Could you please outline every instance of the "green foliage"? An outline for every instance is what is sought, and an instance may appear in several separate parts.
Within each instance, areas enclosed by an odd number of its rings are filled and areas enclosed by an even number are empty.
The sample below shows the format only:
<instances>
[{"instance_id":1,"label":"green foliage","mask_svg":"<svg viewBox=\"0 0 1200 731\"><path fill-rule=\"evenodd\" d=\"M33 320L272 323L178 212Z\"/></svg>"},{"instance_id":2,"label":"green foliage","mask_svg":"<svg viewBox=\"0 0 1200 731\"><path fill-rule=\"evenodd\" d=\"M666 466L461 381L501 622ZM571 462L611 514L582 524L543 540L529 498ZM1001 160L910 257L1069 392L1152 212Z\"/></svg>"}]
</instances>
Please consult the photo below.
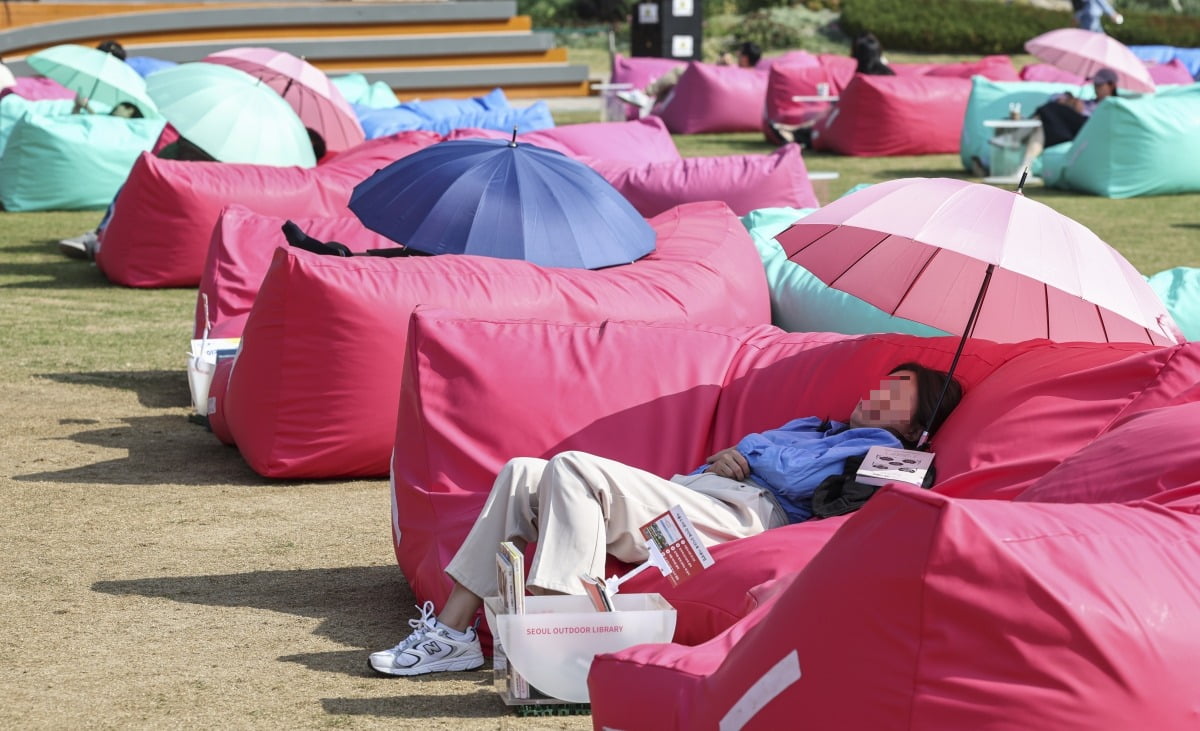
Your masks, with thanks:
<instances>
[{"instance_id":1,"label":"green foliage","mask_svg":"<svg viewBox=\"0 0 1200 731\"><path fill-rule=\"evenodd\" d=\"M887 49L900 49L934 53L1021 53L1025 41L1047 31L1072 25L1069 11L1040 8L1033 5L976 0L843 0L842 28L850 37L866 30L875 33ZM1124 13L1125 25L1107 27L1113 36L1128 44L1162 44L1183 47L1200 47L1200 18L1174 13L1153 13L1130 10Z\"/></svg>"},{"instance_id":2,"label":"green foliage","mask_svg":"<svg viewBox=\"0 0 1200 731\"><path fill-rule=\"evenodd\" d=\"M830 10L809 10L803 6L761 8L744 16L734 15L709 16L705 22L705 58L713 59L743 42L750 41L757 44L767 53L786 50L803 49L813 52L844 52L848 42L837 27L837 13Z\"/></svg>"}]
</instances>

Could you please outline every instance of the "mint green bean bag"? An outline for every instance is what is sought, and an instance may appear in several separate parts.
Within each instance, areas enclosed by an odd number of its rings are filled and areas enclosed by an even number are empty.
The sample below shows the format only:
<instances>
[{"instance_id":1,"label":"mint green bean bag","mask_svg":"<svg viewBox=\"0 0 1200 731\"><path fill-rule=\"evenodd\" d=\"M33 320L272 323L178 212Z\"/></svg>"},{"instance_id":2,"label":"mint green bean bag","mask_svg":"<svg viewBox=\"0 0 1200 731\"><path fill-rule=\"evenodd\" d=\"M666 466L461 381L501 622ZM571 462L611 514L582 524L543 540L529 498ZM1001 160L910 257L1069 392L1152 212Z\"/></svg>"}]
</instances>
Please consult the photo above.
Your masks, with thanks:
<instances>
[{"instance_id":1,"label":"mint green bean bag","mask_svg":"<svg viewBox=\"0 0 1200 731\"><path fill-rule=\"evenodd\" d=\"M1200 192L1200 93L1200 83L1186 86L1163 87L1155 94L1138 97L1110 98L1098 105L1089 120L1063 154L1061 165L1042 174L1047 185L1113 198Z\"/></svg>"},{"instance_id":2,"label":"mint green bean bag","mask_svg":"<svg viewBox=\"0 0 1200 731\"><path fill-rule=\"evenodd\" d=\"M1200 341L1200 268L1188 267L1176 267L1156 274L1148 278L1150 286L1159 296L1188 341Z\"/></svg>"},{"instance_id":3,"label":"mint green bean bag","mask_svg":"<svg viewBox=\"0 0 1200 731\"><path fill-rule=\"evenodd\" d=\"M126 178L135 160L142 152L150 149L164 126L164 119L129 119L100 114L45 115L30 111L15 122L0 158L0 205L9 211L66 210L101 209L108 205Z\"/></svg>"},{"instance_id":4,"label":"mint green bean bag","mask_svg":"<svg viewBox=\"0 0 1200 731\"><path fill-rule=\"evenodd\" d=\"M1051 95L1067 91L1085 98L1095 97L1091 84L1082 87L1072 84L1027 81L1017 82L995 82L981 76L975 76L966 109L960 141L960 158L965 170L971 171L971 158L976 155L986 165L990 165L992 146L987 141L994 136L994 129L984 126L984 121L1003 119L1009 117L1009 104L1020 103L1022 117L1029 118L1035 110L1048 100ZM1032 174L1040 175L1039 160L1034 160Z\"/></svg>"},{"instance_id":5,"label":"mint green bean bag","mask_svg":"<svg viewBox=\"0 0 1200 731\"><path fill-rule=\"evenodd\" d=\"M773 324L782 329L794 332L835 332L849 334L892 332L924 336L946 335L942 331L917 323L889 315L862 300L830 287L804 268L789 260L775 237L795 222L816 209L765 208L750 212L741 219L751 236L764 264L770 296Z\"/></svg>"},{"instance_id":6,"label":"mint green bean bag","mask_svg":"<svg viewBox=\"0 0 1200 731\"><path fill-rule=\"evenodd\" d=\"M74 104L73 100L68 99L38 100L29 100L14 94L8 94L0 98L0 154L2 154L12 130L18 120L30 111L47 116L57 116L70 114Z\"/></svg>"},{"instance_id":7,"label":"mint green bean bag","mask_svg":"<svg viewBox=\"0 0 1200 731\"><path fill-rule=\"evenodd\" d=\"M344 75L335 76L330 79L350 104L375 109L396 107L400 103L393 91L386 83L379 81L370 84L362 73L352 73Z\"/></svg>"}]
</instances>

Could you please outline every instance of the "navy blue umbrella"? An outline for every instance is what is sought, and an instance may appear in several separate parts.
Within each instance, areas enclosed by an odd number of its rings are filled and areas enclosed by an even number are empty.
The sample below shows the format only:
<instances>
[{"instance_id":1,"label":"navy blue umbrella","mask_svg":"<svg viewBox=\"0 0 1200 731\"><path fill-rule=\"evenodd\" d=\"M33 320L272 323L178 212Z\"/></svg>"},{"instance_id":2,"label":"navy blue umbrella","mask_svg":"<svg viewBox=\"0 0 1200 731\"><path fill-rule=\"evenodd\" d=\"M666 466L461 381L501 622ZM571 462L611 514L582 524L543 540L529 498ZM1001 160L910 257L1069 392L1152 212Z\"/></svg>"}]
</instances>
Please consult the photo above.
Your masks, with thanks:
<instances>
[{"instance_id":1,"label":"navy blue umbrella","mask_svg":"<svg viewBox=\"0 0 1200 731\"><path fill-rule=\"evenodd\" d=\"M593 169L558 152L516 141L473 139L449 141L430 146L390 164L355 187L348 206L366 227L412 249L432 254L469 254L530 261L543 266L593 269L633 262L655 249L655 232L626 199Z\"/></svg>"}]
</instances>

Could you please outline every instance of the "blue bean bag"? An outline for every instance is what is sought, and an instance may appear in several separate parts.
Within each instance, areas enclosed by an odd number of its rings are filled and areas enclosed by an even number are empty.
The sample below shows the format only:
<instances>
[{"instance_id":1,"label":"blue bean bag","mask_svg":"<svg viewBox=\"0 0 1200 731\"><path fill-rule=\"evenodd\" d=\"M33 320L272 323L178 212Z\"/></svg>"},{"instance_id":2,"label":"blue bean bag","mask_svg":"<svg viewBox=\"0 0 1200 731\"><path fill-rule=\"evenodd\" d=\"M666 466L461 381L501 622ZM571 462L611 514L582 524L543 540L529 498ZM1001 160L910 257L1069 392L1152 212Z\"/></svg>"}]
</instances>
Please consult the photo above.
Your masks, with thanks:
<instances>
[{"instance_id":1,"label":"blue bean bag","mask_svg":"<svg viewBox=\"0 0 1200 731\"><path fill-rule=\"evenodd\" d=\"M1149 284L1159 296L1188 341L1200 341L1200 268L1190 267L1177 267L1157 273L1148 278Z\"/></svg>"},{"instance_id":2,"label":"blue bean bag","mask_svg":"<svg viewBox=\"0 0 1200 731\"><path fill-rule=\"evenodd\" d=\"M865 301L830 287L803 267L789 260L775 237L815 209L765 208L751 212L742 218L742 222L749 232L763 262L771 301L772 323L779 328L793 332L835 332L849 334L892 332L923 336L945 335L942 331L911 321L891 316Z\"/></svg>"},{"instance_id":3,"label":"blue bean bag","mask_svg":"<svg viewBox=\"0 0 1200 731\"><path fill-rule=\"evenodd\" d=\"M1200 77L1200 48L1180 48L1163 45L1135 45L1129 47L1141 60L1157 63L1168 63L1173 60L1178 59L1185 65L1194 78Z\"/></svg>"},{"instance_id":4,"label":"blue bean bag","mask_svg":"<svg viewBox=\"0 0 1200 731\"><path fill-rule=\"evenodd\" d=\"M164 126L163 119L128 119L99 114L43 115L30 111L14 124L0 160L0 204L8 211L67 210L103 209L108 205L126 178L137 156L151 148Z\"/></svg>"},{"instance_id":5,"label":"blue bean bag","mask_svg":"<svg viewBox=\"0 0 1200 731\"><path fill-rule=\"evenodd\" d=\"M176 62L168 60L147 56L129 56L126 60L127 65L131 66L140 75L144 78L157 71L178 65Z\"/></svg>"},{"instance_id":6,"label":"blue bean bag","mask_svg":"<svg viewBox=\"0 0 1200 731\"><path fill-rule=\"evenodd\" d=\"M1073 141L1047 149L1043 154L1042 176L1047 185L1113 198L1200 192L1200 167L1194 163L1200 158L1200 84L1162 88L1155 94L1138 97L1108 98L1098 105L1090 118Z\"/></svg>"},{"instance_id":7,"label":"blue bean bag","mask_svg":"<svg viewBox=\"0 0 1200 731\"><path fill-rule=\"evenodd\" d=\"M977 157L986 165L990 165L993 146L987 141L994 136L994 130L984 125L984 121L1003 119L1009 117L1009 104L1020 103L1022 116L1027 118L1053 94L1066 91L1089 98L1095 95L1090 84L1083 89L1076 85L1064 83L1027 81L1015 82L996 82L980 76L975 76L965 112L960 141L960 158L965 170L971 171L971 157ZM1035 160L1032 171L1035 176L1040 173L1040 162Z\"/></svg>"},{"instance_id":8,"label":"blue bean bag","mask_svg":"<svg viewBox=\"0 0 1200 731\"><path fill-rule=\"evenodd\" d=\"M554 122L546 102L539 101L526 108L511 107L502 90L497 88L485 96L468 99L444 99L407 103L385 109L372 109L356 106L355 111L369 140L405 131L426 130L445 135L456 129L471 128L511 131L515 125L521 132L530 132L554 127Z\"/></svg>"}]
</instances>

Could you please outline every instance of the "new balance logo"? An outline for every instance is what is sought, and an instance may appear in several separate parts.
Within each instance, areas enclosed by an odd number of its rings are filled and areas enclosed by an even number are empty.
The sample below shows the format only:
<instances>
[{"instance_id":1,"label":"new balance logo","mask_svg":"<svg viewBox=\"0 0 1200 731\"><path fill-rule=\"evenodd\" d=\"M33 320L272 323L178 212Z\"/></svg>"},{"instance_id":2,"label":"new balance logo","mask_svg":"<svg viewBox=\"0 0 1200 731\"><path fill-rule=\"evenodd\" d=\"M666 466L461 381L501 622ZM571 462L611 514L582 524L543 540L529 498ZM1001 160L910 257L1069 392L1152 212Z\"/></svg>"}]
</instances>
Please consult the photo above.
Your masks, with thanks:
<instances>
[{"instance_id":1,"label":"new balance logo","mask_svg":"<svg viewBox=\"0 0 1200 731\"><path fill-rule=\"evenodd\" d=\"M432 656L439 654L442 650L441 645L435 641L431 641L424 644L422 648L427 655Z\"/></svg>"}]
</instances>

